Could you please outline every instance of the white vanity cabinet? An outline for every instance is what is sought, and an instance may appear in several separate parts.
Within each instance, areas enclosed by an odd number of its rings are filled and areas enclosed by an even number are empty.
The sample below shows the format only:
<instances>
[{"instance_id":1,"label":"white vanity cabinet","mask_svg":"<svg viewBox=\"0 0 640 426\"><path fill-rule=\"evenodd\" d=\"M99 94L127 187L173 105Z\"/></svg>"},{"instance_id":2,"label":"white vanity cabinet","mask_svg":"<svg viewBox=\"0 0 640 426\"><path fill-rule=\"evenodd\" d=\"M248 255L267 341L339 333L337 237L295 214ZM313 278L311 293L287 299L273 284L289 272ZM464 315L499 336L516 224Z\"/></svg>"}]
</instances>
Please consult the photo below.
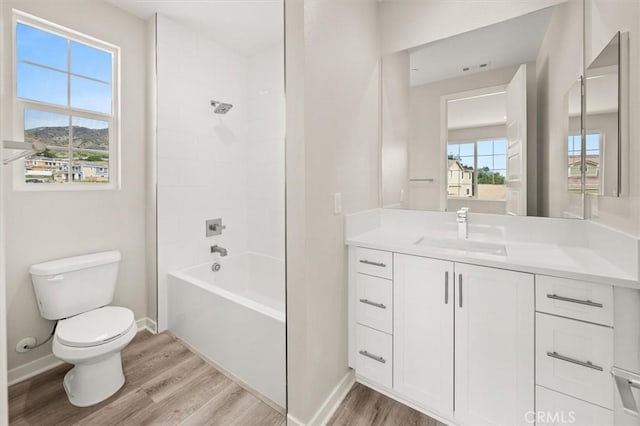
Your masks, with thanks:
<instances>
[{"instance_id":1,"label":"white vanity cabinet","mask_svg":"<svg viewBox=\"0 0 640 426\"><path fill-rule=\"evenodd\" d=\"M534 411L535 380L534 375L534 279L532 274L522 273L396 253L392 257L366 250L352 256L356 272L350 272L350 316L352 320L351 359L358 378L403 401L422 408L430 414L461 424L527 424L524 413ZM387 299L385 285L392 286L393 333L386 333L386 323L382 309L373 322L370 318L370 306L361 306L365 294L376 295L376 303ZM369 271L379 276L371 277L361 272L360 260L374 258L376 263L385 265ZM392 265L392 279L381 278L389 276L387 265Z\"/></svg>"},{"instance_id":2,"label":"white vanity cabinet","mask_svg":"<svg viewBox=\"0 0 640 426\"><path fill-rule=\"evenodd\" d=\"M399 254L394 254L393 284L394 288L394 364L393 368L394 382L393 389L404 397L422 406L429 407L444 416L453 417L454 329L454 293L453 284L454 266L452 262Z\"/></svg>"},{"instance_id":3,"label":"white vanity cabinet","mask_svg":"<svg viewBox=\"0 0 640 426\"><path fill-rule=\"evenodd\" d=\"M510 425L527 424L524 414L534 410L534 276L531 274L457 263L455 267L456 282L455 309L455 417L461 424L478 425L489 424Z\"/></svg>"}]
</instances>

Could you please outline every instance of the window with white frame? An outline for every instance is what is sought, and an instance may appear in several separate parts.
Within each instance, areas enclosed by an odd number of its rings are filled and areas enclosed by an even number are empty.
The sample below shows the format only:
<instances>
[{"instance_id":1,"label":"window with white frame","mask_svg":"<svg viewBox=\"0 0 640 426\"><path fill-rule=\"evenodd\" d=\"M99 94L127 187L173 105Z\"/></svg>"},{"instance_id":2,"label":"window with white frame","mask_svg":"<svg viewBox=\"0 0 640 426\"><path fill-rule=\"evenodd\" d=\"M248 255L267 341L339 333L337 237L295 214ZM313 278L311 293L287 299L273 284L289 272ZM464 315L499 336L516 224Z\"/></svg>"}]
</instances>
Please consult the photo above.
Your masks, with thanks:
<instances>
[{"instance_id":1,"label":"window with white frame","mask_svg":"<svg viewBox=\"0 0 640 426\"><path fill-rule=\"evenodd\" d=\"M448 171L447 194L448 198L474 198L480 200L506 201L506 187L505 183L507 168L507 140L502 138L464 142L447 143Z\"/></svg>"},{"instance_id":2,"label":"window with white frame","mask_svg":"<svg viewBox=\"0 0 640 426\"><path fill-rule=\"evenodd\" d=\"M599 193L602 185L602 169L603 165L602 150L602 133L595 131L591 131L586 134L585 145L585 192L590 193ZM577 134L568 135L568 188L569 192L580 193L582 190L582 179L581 175L582 165L582 142L581 135Z\"/></svg>"},{"instance_id":3,"label":"window with white frame","mask_svg":"<svg viewBox=\"0 0 640 426\"><path fill-rule=\"evenodd\" d=\"M15 77L14 92L16 123L26 142L43 142L47 147L45 151L26 157L22 167L16 173L16 188L115 188L118 183L118 82L119 48L77 32L20 12L14 12L14 73Z\"/></svg>"}]
</instances>

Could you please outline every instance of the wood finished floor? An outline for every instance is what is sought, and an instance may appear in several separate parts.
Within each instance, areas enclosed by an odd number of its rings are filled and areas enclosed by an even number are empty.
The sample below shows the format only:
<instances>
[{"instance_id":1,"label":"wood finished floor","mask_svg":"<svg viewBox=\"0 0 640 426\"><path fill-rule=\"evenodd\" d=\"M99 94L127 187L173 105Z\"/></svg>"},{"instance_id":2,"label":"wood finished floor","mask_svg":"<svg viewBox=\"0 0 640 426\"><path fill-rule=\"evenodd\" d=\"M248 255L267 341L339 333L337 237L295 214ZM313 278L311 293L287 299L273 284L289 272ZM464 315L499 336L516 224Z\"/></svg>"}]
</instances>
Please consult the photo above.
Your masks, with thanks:
<instances>
[{"instance_id":1,"label":"wood finished floor","mask_svg":"<svg viewBox=\"0 0 640 426\"><path fill-rule=\"evenodd\" d=\"M174 337L166 333L154 335L148 332L140 332L122 353L126 383L114 396L97 405L83 408L74 407L69 403L62 386L63 375L72 367L67 364L9 387L9 416L11 425L249 425L282 425L286 423L285 417L228 378L187 348Z\"/></svg>"},{"instance_id":2,"label":"wood finished floor","mask_svg":"<svg viewBox=\"0 0 640 426\"><path fill-rule=\"evenodd\" d=\"M376 425L395 426L447 426L438 421L377 392L357 382L349 392L329 422L327 426L372 426Z\"/></svg>"}]
</instances>

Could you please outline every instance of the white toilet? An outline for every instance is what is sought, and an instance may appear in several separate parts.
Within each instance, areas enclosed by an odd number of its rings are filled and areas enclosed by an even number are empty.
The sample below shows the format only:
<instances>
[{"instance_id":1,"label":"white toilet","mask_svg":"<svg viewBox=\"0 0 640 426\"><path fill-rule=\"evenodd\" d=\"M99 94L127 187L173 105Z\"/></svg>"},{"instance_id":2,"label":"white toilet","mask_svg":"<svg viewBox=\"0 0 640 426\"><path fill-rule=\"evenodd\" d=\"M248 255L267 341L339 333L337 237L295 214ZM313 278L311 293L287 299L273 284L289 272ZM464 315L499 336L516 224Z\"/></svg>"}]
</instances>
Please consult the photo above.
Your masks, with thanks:
<instances>
[{"instance_id":1,"label":"white toilet","mask_svg":"<svg viewBox=\"0 0 640 426\"><path fill-rule=\"evenodd\" d=\"M72 405L82 407L93 405L108 398L121 388L125 381L121 359L121 351L131 342L137 331L133 312L125 307L106 306L112 302L121 255L119 251L108 251L51 261L31 266L30 272L41 316L50 320L59 320L56 328L52 346L54 355L61 360L76 365L64 376L64 388Z\"/></svg>"}]
</instances>

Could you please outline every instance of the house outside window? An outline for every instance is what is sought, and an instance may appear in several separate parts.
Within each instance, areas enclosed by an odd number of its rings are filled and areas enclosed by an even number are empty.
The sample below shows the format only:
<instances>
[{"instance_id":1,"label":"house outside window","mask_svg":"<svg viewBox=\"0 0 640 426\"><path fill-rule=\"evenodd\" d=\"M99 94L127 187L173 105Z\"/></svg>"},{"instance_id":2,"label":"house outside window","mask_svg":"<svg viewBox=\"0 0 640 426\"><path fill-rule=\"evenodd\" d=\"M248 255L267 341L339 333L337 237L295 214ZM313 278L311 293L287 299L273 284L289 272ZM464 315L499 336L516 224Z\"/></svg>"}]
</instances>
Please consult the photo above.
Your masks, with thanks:
<instances>
[{"instance_id":1,"label":"house outside window","mask_svg":"<svg viewBox=\"0 0 640 426\"><path fill-rule=\"evenodd\" d=\"M21 190L113 189L118 187L119 141L119 47L21 12L14 11L13 19L14 39L14 105L16 133L26 142L42 142L47 148L42 152L30 155L14 167L14 188Z\"/></svg>"}]
</instances>

